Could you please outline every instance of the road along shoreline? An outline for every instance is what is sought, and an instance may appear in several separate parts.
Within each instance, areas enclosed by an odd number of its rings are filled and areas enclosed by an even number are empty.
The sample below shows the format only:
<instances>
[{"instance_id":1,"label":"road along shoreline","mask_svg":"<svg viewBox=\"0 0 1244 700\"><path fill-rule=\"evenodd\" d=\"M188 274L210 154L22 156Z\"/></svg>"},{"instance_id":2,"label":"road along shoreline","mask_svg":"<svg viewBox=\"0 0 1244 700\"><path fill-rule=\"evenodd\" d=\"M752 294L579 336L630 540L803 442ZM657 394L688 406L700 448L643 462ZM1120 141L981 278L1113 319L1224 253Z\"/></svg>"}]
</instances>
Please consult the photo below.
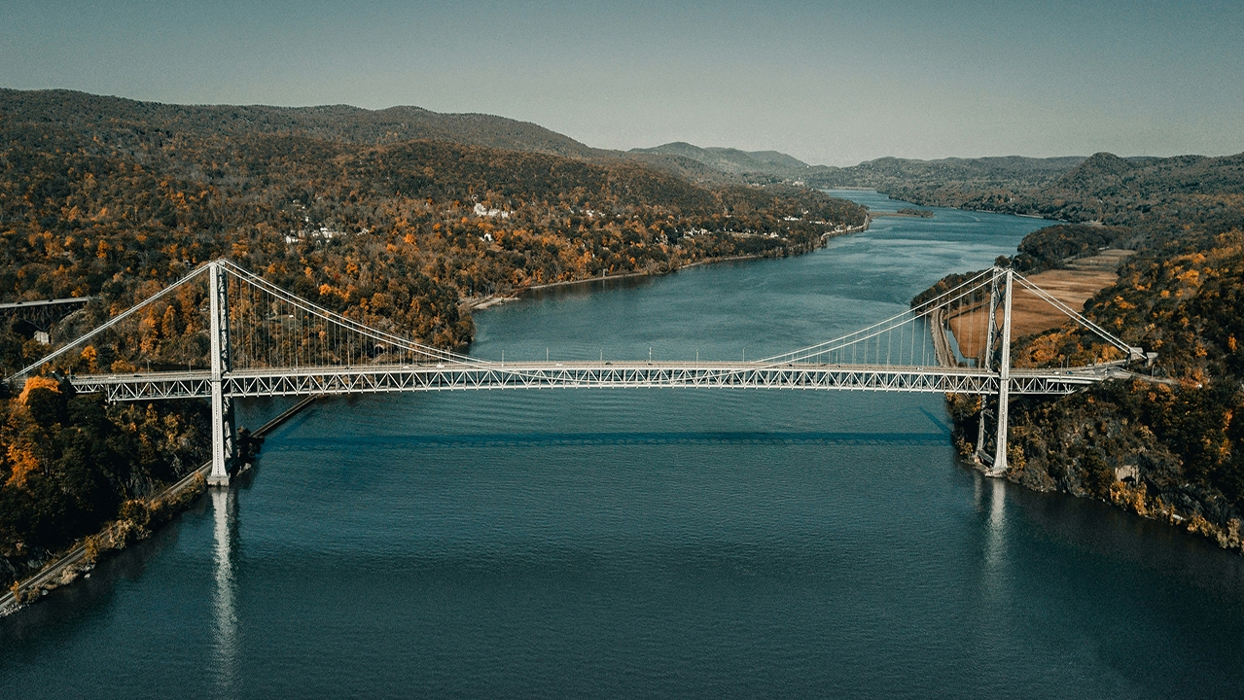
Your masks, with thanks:
<instances>
[{"instance_id":1,"label":"road along shoreline","mask_svg":"<svg viewBox=\"0 0 1244 700\"><path fill-rule=\"evenodd\" d=\"M0 616L11 614L44 596L52 590L74 582L93 567L98 556L105 551L118 551L124 549L131 526L121 524L129 521L113 521L98 533L85 538L55 559L34 575L17 583L7 592L0 596ZM210 460L150 499L150 503L159 504L165 519L169 519L184 510L206 490L206 477L212 468ZM312 396L303 399L253 432L253 437L263 437L293 417L320 397Z\"/></svg>"}]
</instances>

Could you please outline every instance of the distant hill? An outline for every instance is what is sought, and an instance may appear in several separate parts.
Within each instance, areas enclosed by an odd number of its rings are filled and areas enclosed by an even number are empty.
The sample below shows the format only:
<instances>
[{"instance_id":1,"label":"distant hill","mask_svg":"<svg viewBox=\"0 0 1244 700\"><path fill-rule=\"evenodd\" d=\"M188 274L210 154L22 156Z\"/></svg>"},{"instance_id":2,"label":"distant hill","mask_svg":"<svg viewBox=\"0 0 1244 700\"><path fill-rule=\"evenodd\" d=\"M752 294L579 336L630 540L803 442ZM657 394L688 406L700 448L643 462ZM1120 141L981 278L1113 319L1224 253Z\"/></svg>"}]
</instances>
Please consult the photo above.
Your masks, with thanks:
<instances>
[{"instance_id":1,"label":"distant hill","mask_svg":"<svg viewBox=\"0 0 1244 700\"><path fill-rule=\"evenodd\" d=\"M743 151L738 149L714 147L706 148L683 142L674 142L651 148L633 148L629 154L652 156L660 155L698 163L716 172L755 184L800 183L813 188L865 187L887 192L917 187L1022 188L1029 188L1051 183L1086 160L1081 156L1034 158L1017 156L921 160L886 157L847 167L812 165L777 151Z\"/></svg>"},{"instance_id":2,"label":"distant hill","mask_svg":"<svg viewBox=\"0 0 1244 700\"><path fill-rule=\"evenodd\" d=\"M783 180L800 179L811 166L791 156L774 151L764 151L748 152L732 148L713 147L705 148L682 142L674 142L651 148L638 148L630 150L631 154L657 154L680 157L698 162L714 170L731 175L748 177L763 176L767 179L777 178Z\"/></svg>"},{"instance_id":3,"label":"distant hill","mask_svg":"<svg viewBox=\"0 0 1244 700\"><path fill-rule=\"evenodd\" d=\"M1244 186L1244 154L1222 157L1182 156L1164 158L1123 159L1108 153L1098 153L1085 160L1081 165L1049 185L1051 191L1070 196L1110 198L1125 193L1129 197L1148 200L1170 194L1201 195L1239 194Z\"/></svg>"},{"instance_id":4,"label":"distant hill","mask_svg":"<svg viewBox=\"0 0 1244 700\"><path fill-rule=\"evenodd\" d=\"M868 187L888 192L897 186L908 188L924 186L968 185L976 187L1031 187L1050 182L1081 164L1086 158L1078 156L1035 158L1014 156L976 158L950 158L934 160L920 160L889 157L872 160L849 167L818 166L810 171L805 178L810 187Z\"/></svg>"},{"instance_id":5,"label":"distant hill","mask_svg":"<svg viewBox=\"0 0 1244 700\"><path fill-rule=\"evenodd\" d=\"M970 179L959 174L959 178L949 175L941 181L931 177L893 175L875 186L894 197L918 203L1028 215L1069 222L1093 222L1135 228L1137 235L1173 230L1173 226L1238 218L1244 195L1244 154L1219 157L1194 156L1122 158L1108 153L1098 153L1059 173L1053 166L1063 159L1045 159L1046 168L1014 173L1012 177Z\"/></svg>"},{"instance_id":6,"label":"distant hill","mask_svg":"<svg viewBox=\"0 0 1244 700\"><path fill-rule=\"evenodd\" d=\"M595 158L608 154L535 124L483 114L441 114L409 105L379 110L370 110L344 105L293 108L268 106L177 105L148 102L62 90L23 91L0 88L0 120L16 122L54 122L81 130L101 129L110 131L129 123L142 130L158 129L199 136L283 135L302 136L323 140L368 145L379 145L421 139L577 158Z\"/></svg>"},{"instance_id":7,"label":"distant hill","mask_svg":"<svg viewBox=\"0 0 1244 700\"><path fill-rule=\"evenodd\" d=\"M1115 182L1136 170L1137 166L1111 153L1100 152L1086 159L1074 168L1058 178L1052 185L1057 188L1091 190L1106 182Z\"/></svg>"},{"instance_id":8,"label":"distant hill","mask_svg":"<svg viewBox=\"0 0 1244 700\"><path fill-rule=\"evenodd\" d=\"M666 153L633 151L629 152L609 151L606 155L595 157L596 161L606 161L627 160L642 163L650 167L687 179L704 186L722 186L748 184L749 179L720 169L703 162L686 156ZM783 183L788 179L765 176L770 184Z\"/></svg>"}]
</instances>

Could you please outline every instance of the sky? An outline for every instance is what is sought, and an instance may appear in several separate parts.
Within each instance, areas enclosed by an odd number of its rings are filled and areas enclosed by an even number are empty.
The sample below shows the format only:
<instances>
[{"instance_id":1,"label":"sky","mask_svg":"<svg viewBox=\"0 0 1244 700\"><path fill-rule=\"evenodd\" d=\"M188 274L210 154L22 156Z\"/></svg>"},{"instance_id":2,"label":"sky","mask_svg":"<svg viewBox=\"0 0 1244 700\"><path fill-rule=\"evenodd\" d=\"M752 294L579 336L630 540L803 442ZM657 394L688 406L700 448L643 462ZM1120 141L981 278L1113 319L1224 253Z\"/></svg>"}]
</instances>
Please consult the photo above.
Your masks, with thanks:
<instances>
[{"instance_id":1,"label":"sky","mask_svg":"<svg viewBox=\"0 0 1244 700\"><path fill-rule=\"evenodd\" d=\"M1244 8L1242 0L1108 1L893 0L793 2L598 2L594 0L408 2L108 0L0 0L0 87L25 89L64 88L166 103L308 105L344 103L371 109L410 104L440 112L480 112L534 122L595 147L626 149L683 140L697 145L783 151L813 164L849 165L886 155L913 158L1086 155L1103 150L1122 155L1234 154L1244 151Z\"/></svg>"}]
</instances>

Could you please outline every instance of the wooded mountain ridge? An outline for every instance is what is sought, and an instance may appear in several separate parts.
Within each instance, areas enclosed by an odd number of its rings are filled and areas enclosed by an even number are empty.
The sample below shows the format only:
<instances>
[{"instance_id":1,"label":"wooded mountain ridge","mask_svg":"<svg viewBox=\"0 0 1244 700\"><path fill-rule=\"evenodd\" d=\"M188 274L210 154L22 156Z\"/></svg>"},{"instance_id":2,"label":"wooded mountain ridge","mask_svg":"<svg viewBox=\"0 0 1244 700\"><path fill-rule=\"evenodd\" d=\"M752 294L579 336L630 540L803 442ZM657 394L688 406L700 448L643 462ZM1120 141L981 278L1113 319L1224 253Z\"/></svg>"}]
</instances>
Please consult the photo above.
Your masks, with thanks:
<instances>
[{"instance_id":1,"label":"wooded mountain ridge","mask_svg":"<svg viewBox=\"0 0 1244 700\"><path fill-rule=\"evenodd\" d=\"M432 140L508 150L590 159L607 153L535 124L485 114L443 114L411 106L399 106L373 111L347 105L303 107L282 107L258 105L183 105L148 102L62 90L25 91L0 88L0 121L54 123L78 130L113 130L127 123L143 130L160 130L199 137L220 136L232 137L267 135L303 136L319 140L365 145L381 145L413 140Z\"/></svg>"},{"instance_id":2,"label":"wooded mountain ridge","mask_svg":"<svg viewBox=\"0 0 1244 700\"><path fill-rule=\"evenodd\" d=\"M1156 216L1171 216L1175 210L1165 206L1154 212L1156 203L1170 204L1173 195L1204 196L1228 195L1240 192L1244 154L1219 157L1190 155L1165 158L1149 156L1121 157L1103 152L1092 155L1043 158L1013 156L925 160L885 157L846 167L813 165L774 151L749 152L727 148L705 148L678 142L647 149L633 149L631 153L661 154L694 161L727 175L753 183L795 183L820 189L849 188L875 189L898 199L929 205L985 210L1075 222L1095 221L1109 224L1138 223ZM1188 206L1200 216L1207 215L1198 206Z\"/></svg>"},{"instance_id":3,"label":"wooded mountain ridge","mask_svg":"<svg viewBox=\"0 0 1244 700\"><path fill-rule=\"evenodd\" d=\"M980 187L1033 187L1052 181L1082 163L1086 158L1079 156L1036 158L1017 156L923 160L888 157L867 161L854 166L837 168L822 165L804 177L810 186L829 188L840 187L866 187L889 193L893 190L920 187L944 186L958 183Z\"/></svg>"},{"instance_id":4,"label":"wooded mountain ridge","mask_svg":"<svg viewBox=\"0 0 1244 700\"><path fill-rule=\"evenodd\" d=\"M674 142L651 148L632 148L631 154L659 154L692 160L727 175L737 177L754 184L781 182L819 188L868 188L886 192L923 186L970 185L977 187L1033 187L1054 181L1086 160L1083 156L1036 158L1017 156L924 160L887 157L866 161L854 166L842 167L809 164L786 154L774 151L744 151L732 148L702 147L683 142ZM1151 158L1135 158L1128 161L1143 162Z\"/></svg>"},{"instance_id":5,"label":"wooded mountain ridge","mask_svg":"<svg viewBox=\"0 0 1244 700\"><path fill-rule=\"evenodd\" d=\"M740 177L750 182L755 182L759 180L792 182L801 179L813 166L786 154L775 151L744 151L732 148L714 147L700 147L684 142L673 142L650 148L636 148L629 150L630 154L661 155L689 159L725 174Z\"/></svg>"},{"instance_id":6,"label":"wooded mountain ridge","mask_svg":"<svg viewBox=\"0 0 1244 700\"><path fill-rule=\"evenodd\" d=\"M24 91L0 88L0 122L55 123L81 131L115 130L128 124L141 131L154 130L203 137L278 135L362 145L382 145L414 140L427 140L566 157L605 164L633 160L708 185L799 182L813 188L868 187L923 203L962 202L957 207L974 204L963 192L985 197L988 190L1015 192L1074 184L1060 181L1065 177L1103 180L1166 177L1181 169L1194 176L1197 166L1213 168L1213 159L1201 156L1119 158L1108 154L1038 158L1014 156L925 160L885 157L846 167L813 165L778 151L744 151L736 148L700 147L682 141L627 151L594 148L536 124L486 114L444 114L408 105L372 110L345 105L282 107L258 105L172 105L63 90ZM1019 209L1034 204L1030 199L1012 206L1013 213L1042 214Z\"/></svg>"},{"instance_id":7,"label":"wooded mountain ridge","mask_svg":"<svg viewBox=\"0 0 1244 700\"><path fill-rule=\"evenodd\" d=\"M746 180L678 153L631 153L590 147L566 136L530 122L477 113L439 113L413 106L396 106L375 111L346 105L283 107L259 105L181 105L150 102L64 90L25 91L0 88L0 122L53 122L81 131L112 130L129 124L142 131L153 130L206 137L233 137L267 135L300 136L318 140L364 145L382 145L414 140L427 140L596 161L606 164L622 160L637 161L699 183L713 185L744 184Z\"/></svg>"},{"instance_id":8,"label":"wooded mountain ridge","mask_svg":"<svg viewBox=\"0 0 1244 700\"><path fill-rule=\"evenodd\" d=\"M113 265L127 259L127 251L161 276L175 275L176 259L192 262L230 251L285 250L281 258L303 249L353 248L362 245L407 246L443 284L458 285L463 296L500 293L523 286L612 272L671 267L706 256L805 249L827 230L865 221L861 207L808 190L784 187L703 186L632 158L565 157L594 153L577 142L532 125L479 115L439 115L410 107L371 113L353 108L194 107L137 102L62 91L28 92L0 90L0 234L10 237L0 278L0 298L61 296L97 290L104 268L85 275L78 265L105 266L105 249L118 252ZM78 251L58 249L55 270L46 272L48 248L30 236L77 248L89 243L104 250ZM584 233L624 228L644 232L585 243ZM467 273L457 268L483 262L492 273ZM555 238L532 246L519 242L544 236ZM400 138L431 135L447 139Z\"/></svg>"}]
</instances>

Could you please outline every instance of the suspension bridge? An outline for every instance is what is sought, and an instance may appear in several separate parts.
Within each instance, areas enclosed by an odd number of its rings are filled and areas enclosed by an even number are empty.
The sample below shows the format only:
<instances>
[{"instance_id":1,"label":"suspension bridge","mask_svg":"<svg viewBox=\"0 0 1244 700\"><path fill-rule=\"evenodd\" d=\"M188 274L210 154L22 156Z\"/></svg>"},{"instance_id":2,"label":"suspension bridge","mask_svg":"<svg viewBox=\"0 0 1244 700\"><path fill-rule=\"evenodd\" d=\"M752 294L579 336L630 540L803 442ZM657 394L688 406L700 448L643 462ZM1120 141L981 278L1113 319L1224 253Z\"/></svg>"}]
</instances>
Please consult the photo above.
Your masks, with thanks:
<instances>
[{"instance_id":1,"label":"suspension bridge","mask_svg":"<svg viewBox=\"0 0 1244 700\"><path fill-rule=\"evenodd\" d=\"M374 328L299 297L232 262L218 259L201 265L186 276L96 328L64 342L57 350L5 379L13 384L35 374L56 372L81 393L101 392L109 401L205 399L211 403L212 461L209 484L227 485L238 457L238 439L233 416L233 401L244 398L430 391L558 388L671 387L790 389L936 393L977 395L994 401L993 411L982 410L976 454L994 476L1006 470L1008 401L1011 395L1068 394L1111 377L1126 375L1125 366L1147 357L1011 269L992 268L976 274L946 292L869 327L781 355L740 362L661 361L509 362L475 358L416 342L391 329ZM1044 366L1033 357L1014 367L1012 360L1013 300L1019 295L1048 306L1091 341L1083 362ZM992 455L985 447L992 437Z\"/></svg>"}]
</instances>

